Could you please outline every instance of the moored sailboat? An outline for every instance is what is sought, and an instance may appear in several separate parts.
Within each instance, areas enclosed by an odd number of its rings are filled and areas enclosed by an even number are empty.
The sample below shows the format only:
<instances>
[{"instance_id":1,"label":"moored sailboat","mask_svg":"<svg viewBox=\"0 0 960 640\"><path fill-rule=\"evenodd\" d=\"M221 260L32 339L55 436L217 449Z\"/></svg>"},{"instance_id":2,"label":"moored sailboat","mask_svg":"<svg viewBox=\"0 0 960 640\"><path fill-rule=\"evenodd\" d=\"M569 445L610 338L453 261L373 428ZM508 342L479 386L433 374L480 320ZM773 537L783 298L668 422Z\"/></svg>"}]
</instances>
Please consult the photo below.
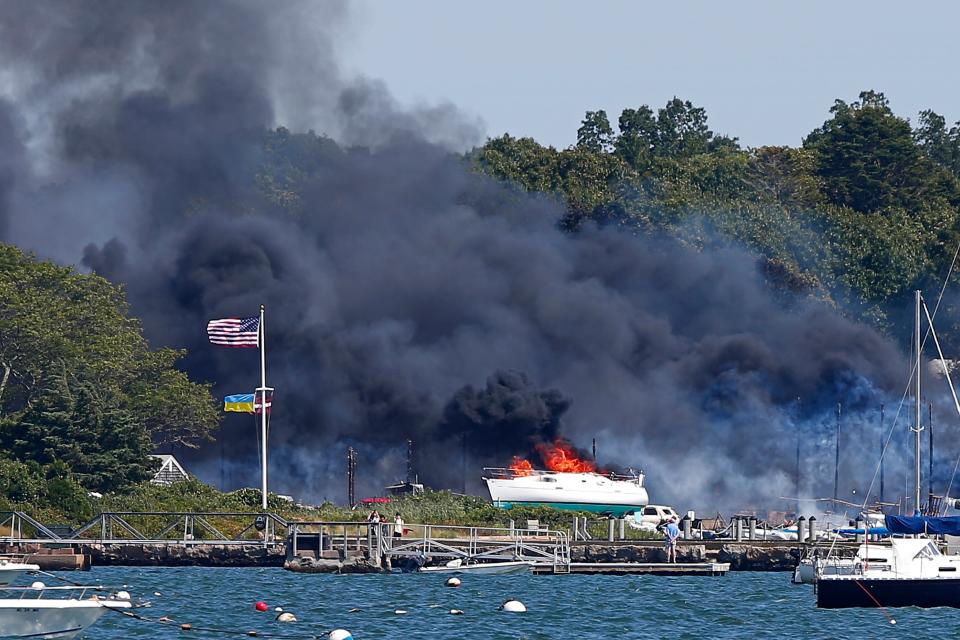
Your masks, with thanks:
<instances>
[{"instance_id":1,"label":"moored sailboat","mask_svg":"<svg viewBox=\"0 0 960 640\"><path fill-rule=\"evenodd\" d=\"M862 561L854 563L851 573L821 574L815 583L817 606L821 608L888 607L914 606L919 607L960 607L960 556L949 556L942 554L936 543L927 537L892 538L888 547L862 545L858 556ZM920 380L922 347L921 312L925 312L930 332L942 360L943 356L929 312L923 302L921 292L917 290L915 316L915 434L915 503L919 508L921 491L921 397ZM960 535L960 517L940 517L919 515L919 510L914 517L890 516L885 517L886 527L892 535ZM944 371L959 414L960 406L949 372ZM871 562L872 553L882 553L883 558Z\"/></svg>"}]
</instances>

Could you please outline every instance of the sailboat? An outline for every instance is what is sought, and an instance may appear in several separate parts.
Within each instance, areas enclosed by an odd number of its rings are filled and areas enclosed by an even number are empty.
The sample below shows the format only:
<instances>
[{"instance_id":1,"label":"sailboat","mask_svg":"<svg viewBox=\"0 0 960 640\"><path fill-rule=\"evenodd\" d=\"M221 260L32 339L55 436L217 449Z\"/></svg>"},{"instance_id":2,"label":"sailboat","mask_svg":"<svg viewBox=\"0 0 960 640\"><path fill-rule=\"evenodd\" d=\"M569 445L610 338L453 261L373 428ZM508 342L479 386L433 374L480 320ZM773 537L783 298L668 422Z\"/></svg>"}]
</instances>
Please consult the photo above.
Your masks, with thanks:
<instances>
[{"instance_id":1,"label":"sailboat","mask_svg":"<svg viewBox=\"0 0 960 640\"><path fill-rule=\"evenodd\" d=\"M941 553L935 541L927 537L891 538L889 546L863 544L857 555L858 560L851 573L821 574L815 583L817 606L821 608L881 607L915 606L920 607L960 607L960 556L948 556ZM915 419L915 503L917 510L914 516L886 516L885 525L891 534L919 536L947 534L960 536L960 517L940 517L919 514L921 487L921 401L920 377L921 367L921 312L925 313L930 331L942 360L942 351L920 291L916 291L915 330L915 392L916 396ZM960 405L948 371L946 377L959 414Z\"/></svg>"}]
</instances>

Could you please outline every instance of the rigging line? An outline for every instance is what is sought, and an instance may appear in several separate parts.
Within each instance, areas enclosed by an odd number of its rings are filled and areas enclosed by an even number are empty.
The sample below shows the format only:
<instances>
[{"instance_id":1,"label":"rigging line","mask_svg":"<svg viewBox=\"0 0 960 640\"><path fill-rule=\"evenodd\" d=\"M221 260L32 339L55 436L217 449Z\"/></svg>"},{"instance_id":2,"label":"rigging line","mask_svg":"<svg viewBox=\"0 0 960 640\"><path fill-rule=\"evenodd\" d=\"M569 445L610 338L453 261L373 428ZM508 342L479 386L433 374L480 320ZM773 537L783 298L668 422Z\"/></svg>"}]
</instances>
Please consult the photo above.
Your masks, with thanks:
<instances>
[{"instance_id":1,"label":"rigging line","mask_svg":"<svg viewBox=\"0 0 960 640\"><path fill-rule=\"evenodd\" d=\"M896 413L885 440L883 449L872 479L864 496L864 501L861 506L861 510L865 509L879 474L881 464L897 426L898 421L913 379L913 372L908 380Z\"/></svg>"},{"instance_id":2,"label":"rigging line","mask_svg":"<svg viewBox=\"0 0 960 640\"><path fill-rule=\"evenodd\" d=\"M941 360L944 364L944 371L955 405L959 418L960 416L960 400L958 400L956 391L951 379L942 350L933 326L929 311L924 303L923 307L928 319L929 327L931 332ZM957 468L960 464L960 456L958 456L953 473L944 495L945 500L948 497L955 479Z\"/></svg>"},{"instance_id":3,"label":"rigging line","mask_svg":"<svg viewBox=\"0 0 960 640\"><path fill-rule=\"evenodd\" d=\"M882 461L891 439L908 392L914 375L919 375L915 359L912 358L911 373L902 397L894 420L887 437L873 477L864 498L862 509L865 508L877 479ZM928 327L921 344L921 352L926 342L932 330L932 321L936 316L950 278L955 268L960 252L960 242L958 245L940 290L932 314L928 313ZM958 456L954 471L954 477L960 467L960 456ZM952 487L953 477L950 482Z\"/></svg>"}]
</instances>

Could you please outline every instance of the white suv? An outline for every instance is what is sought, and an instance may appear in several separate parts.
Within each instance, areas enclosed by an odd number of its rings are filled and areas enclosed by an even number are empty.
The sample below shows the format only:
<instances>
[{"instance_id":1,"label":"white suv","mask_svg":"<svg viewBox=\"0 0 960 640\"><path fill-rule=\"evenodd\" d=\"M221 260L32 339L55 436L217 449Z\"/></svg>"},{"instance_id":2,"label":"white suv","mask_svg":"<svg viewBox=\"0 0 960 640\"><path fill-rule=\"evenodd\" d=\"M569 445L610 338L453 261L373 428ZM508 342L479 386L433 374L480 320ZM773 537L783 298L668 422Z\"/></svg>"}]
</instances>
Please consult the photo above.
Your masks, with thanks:
<instances>
[{"instance_id":1,"label":"white suv","mask_svg":"<svg viewBox=\"0 0 960 640\"><path fill-rule=\"evenodd\" d=\"M668 506L654 505L649 505L634 514L635 521L646 528L649 527L653 529L668 522L672 518L676 518L678 523L680 518L673 508Z\"/></svg>"}]
</instances>

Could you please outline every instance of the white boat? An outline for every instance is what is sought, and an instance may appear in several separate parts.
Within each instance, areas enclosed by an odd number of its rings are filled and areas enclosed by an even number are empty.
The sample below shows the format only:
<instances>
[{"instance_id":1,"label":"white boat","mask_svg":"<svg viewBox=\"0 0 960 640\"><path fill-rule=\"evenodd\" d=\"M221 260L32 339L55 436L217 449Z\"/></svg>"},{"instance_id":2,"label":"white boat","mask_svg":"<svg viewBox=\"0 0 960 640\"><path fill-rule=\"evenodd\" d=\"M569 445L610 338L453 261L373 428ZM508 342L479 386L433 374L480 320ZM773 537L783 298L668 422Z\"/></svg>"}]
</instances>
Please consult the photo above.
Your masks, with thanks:
<instances>
[{"instance_id":1,"label":"white boat","mask_svg":"<svg viewBox=\"0 0 960 640\"><path fill-rule=\"evenodd\" d=\"M504 574L527 573L532 572L535 563L531 561L519 561L487 562L468 564L463 564L460 559L455 559L442 566L431 566L419 568L419 572L424 573L449 574L472 574L489 575Z\"/></svg>"},{"instance_id":2,"label":"white boat","mask_svg":"<svg viewBox=\"0 0 960 640\"><path fill-rule=\"evenodd\" d=\"M595 512L618 517L641 509L650 502L644 485L644 475L640 473L627 476L592 472L562 472L538 470L495 469L487 468L483 477L495 507L509 508L515 505L532 506L548 506L560 509Z\"/></svg>"},{"instance_id":3,"label":"white boat","mask_svg":"<svg viewBox=\"0 0 960 640\"><path fill-rule=\"evenodd\" d=\"M43 586L5 587L0 598L0 639L72 640L110 611L128 609L132 606L127 593L119 592L117 596L103 597L89 595L95 588L74 586L58 587Z\"/></svg>"},{"instance_id":4,"label":"white boat","mask_svg":"<svg viewBox=\"0 0 960 640\"><path fill-rule=\"evenodd\" d=\"M6 558L0 558L0 587L8 586L15 582L22 574L29 572L35 572L41 570L38 565L19 562Z\"/></svg>"}]
</instances>

